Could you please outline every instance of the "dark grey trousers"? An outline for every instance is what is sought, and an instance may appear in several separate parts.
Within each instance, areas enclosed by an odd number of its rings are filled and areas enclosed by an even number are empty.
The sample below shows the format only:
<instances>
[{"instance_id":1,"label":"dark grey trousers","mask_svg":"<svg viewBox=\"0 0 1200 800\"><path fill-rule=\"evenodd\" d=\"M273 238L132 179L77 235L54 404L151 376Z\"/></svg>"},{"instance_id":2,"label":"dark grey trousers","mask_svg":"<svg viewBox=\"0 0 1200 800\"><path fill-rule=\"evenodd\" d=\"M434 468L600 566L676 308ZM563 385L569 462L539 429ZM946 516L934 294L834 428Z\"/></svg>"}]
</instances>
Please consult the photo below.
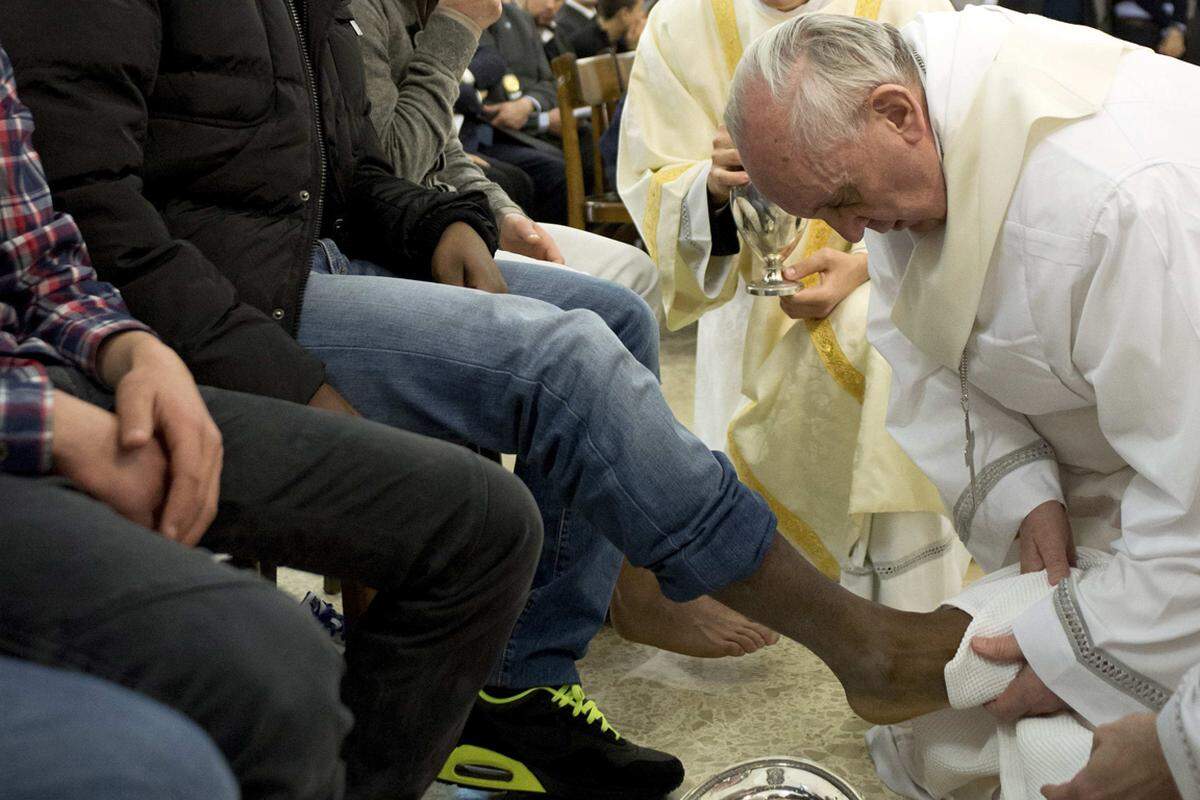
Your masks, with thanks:
<instances>
[{"instance_id":1,"label":"dark grey trousers","mask_svg":"<svg viewBox=\"0 0 1200 800\"><path fill-rule=\"evenodd\" d=\"M466 449L361 420L260 397L206 388L201 392L224 438L225 458L218 517L202 542L202 547L362 582L381 591L349 638L344 662L306 611L266 582L216 563L204 550L188 550L132 523L57 478L0 477L0 652L46 664L82 670L130 687L182 711L203 726L229 760L246 799L322 800L341 797L419 799L456 741L467 714L525 601L541 539L540 514L524 486L509 473ZM98 405L111 406L111 398L73 371L54 370L56 385Z\"/></svg>"}]
</instances>

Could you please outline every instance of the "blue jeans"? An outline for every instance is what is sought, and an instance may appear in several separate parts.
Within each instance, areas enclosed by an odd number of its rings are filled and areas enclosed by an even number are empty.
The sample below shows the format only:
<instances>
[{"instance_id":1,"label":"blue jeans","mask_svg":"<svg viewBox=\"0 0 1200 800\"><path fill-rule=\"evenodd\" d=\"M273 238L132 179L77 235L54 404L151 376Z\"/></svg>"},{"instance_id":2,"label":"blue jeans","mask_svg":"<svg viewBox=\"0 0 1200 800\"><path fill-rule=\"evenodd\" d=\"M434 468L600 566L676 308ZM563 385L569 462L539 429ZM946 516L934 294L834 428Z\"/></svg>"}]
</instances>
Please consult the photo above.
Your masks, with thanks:
<instances>
[{"instance_id":1,"label":"blue jeans","mask_svg":"<svg viewBox=\"0 0 1200 800\"><path fill-rule=\"evenodd\" d=\"M545 521L545 542L528 607L521 617L490 683L514 688L579 681L575 665L602 624L623 553L635 564L654 570L666 595L677 600L694 599L756 572L774 536L775 519L763 500L740 483L730 462L707 449L674 418L657 384L658 328L646 303L625 288L566 270L525 263L500 262L511 294L499 295L394 277L372 263L349 260L328 240L316 247L298 335L299 342L325 362L331 383L368 418L425 434L518 456L518 472L539 503Z\"/></svg>"},{"instance_id":2,"label":"blue jeans","mask_svg":"<svg viewBox=\"0 0 1200 800\"><path fill-rule=\"evenodd\" d=\"M142 696L91 676L53 669L22 660L0 657L0 753L0 793L8 800L149 800L235 800L239 795L232 773L210 738L187 718Z\"/></svg>"}]
</instances>

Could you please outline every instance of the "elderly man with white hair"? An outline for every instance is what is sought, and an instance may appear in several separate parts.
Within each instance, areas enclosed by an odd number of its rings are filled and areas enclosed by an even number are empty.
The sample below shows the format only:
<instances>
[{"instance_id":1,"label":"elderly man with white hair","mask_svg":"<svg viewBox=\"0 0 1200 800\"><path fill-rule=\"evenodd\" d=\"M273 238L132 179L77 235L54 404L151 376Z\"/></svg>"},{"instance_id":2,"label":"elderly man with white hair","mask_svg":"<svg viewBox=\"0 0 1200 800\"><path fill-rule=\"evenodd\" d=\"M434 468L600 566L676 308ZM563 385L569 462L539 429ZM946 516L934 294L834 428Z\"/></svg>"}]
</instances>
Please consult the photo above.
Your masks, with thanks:
<instances>
[{"instance_id":1,"label":"elderly man with white hair","mask_svg":"<svg viewBox=\"0 0 1200 800\"><path fill-rule=\"evenodd\" d=\"M872 285L869 338L894 369L888 430L938 487L965 544L987 571L1018 560L1024 572L1046 569L1054 589L1014 617L1011 635L975 641L977 653L1024 666L988 708L1003 720L1071 708L1094 726L1162 708L1188 668L1200 661L1200 253L1200 70L1092 31L993 8L969 8L960 14L925 14L902 30L861 20L817 15L786 24L757 41L740 66L726 120L752 180L788 212L823 219L850 242L867 237ZM1067 573L1076 542L1111 551L1113 557L1088 573Z\"/></svg>"}]
</instances>

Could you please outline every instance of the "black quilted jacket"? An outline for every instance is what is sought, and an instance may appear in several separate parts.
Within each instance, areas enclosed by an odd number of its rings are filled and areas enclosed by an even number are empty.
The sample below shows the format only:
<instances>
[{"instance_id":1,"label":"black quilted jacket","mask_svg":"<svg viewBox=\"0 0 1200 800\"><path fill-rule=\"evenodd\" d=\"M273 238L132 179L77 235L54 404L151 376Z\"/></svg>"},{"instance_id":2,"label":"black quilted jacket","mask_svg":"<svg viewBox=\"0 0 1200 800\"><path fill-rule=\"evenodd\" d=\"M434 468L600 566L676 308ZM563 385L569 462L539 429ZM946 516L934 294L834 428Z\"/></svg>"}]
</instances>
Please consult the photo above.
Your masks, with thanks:
<instances>
[{"instance_id":1,"label":"black quilted jacket","mask_svg":"<svg viewBox=\"0 0 1200 800\"><path fill-rule=\"evenodd\" d=\"M396 178L379 149L369 118L357 33L343 0L0 0L0 42L12 56L20 97L33 111L37 129L33 141L42 156L58 208L76 216L100 276L120 287L131 310L181 353L200 383L306 402L324 379L323 365L294 342L313 244L319 235L332 236L349 256L373 259L405 277L428 278L430 257L443 230L454 221L467 221L495 248L495 226L483 194L436 193Z\"/></svg>"}]
</instances>

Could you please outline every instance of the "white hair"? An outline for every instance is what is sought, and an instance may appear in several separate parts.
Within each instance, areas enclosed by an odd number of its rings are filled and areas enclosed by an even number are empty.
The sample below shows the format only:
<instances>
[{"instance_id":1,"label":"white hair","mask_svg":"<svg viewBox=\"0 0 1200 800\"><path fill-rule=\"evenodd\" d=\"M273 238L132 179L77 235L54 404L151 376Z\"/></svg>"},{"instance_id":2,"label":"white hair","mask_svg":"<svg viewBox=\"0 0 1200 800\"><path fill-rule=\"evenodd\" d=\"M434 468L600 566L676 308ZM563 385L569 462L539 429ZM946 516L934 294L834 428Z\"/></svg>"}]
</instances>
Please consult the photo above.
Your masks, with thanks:
<instances>
[{"instance_id":1,"label":"white hair","mask_svg":"<svg viewBox=\"0 0 1200 800\"><path fill-rule=\"evenodd\" d=\"M747 113L755 113L743 105L753 85L765 87L772 99L772 109L781 105L789 109L788 129L797 144L818 153L826 153L835 145L858 137L866 120L866 99L878 85L897 84L916 88L920 86L920 73L910 49L895 26L842 15L815 13L802 15L765 33L749 45L737 69L724 119L735 143L744 132Z\"/></svg>"}]
</instances>

